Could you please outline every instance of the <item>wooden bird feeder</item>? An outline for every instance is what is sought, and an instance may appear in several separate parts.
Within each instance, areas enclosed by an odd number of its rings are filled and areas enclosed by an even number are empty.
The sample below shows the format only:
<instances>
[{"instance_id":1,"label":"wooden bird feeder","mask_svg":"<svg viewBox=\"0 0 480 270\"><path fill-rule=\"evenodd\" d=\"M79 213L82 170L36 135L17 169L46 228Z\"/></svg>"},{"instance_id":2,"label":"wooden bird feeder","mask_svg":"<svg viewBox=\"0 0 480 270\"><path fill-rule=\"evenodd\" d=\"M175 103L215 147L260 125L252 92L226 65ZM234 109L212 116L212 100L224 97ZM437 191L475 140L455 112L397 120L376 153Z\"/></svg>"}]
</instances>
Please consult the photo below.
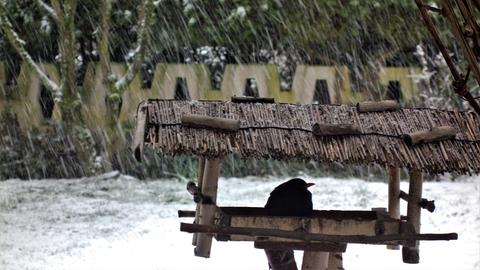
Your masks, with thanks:
<instances>
[{"instance_id":1,"label":"wooden bird feeder","mask_svg":"<svg viewBox=\"0 0 480 270\"><path fill-rule=\"evenodd\" d=\"M193 217L194 223L181 223L180 230L193 234L193 243L196 256L209 257L213 237L219 241L252 241L255 248L268 249L304 250L303 269L313 269L342 267L342 254L350 243L385 245L390 249L398 249L401 245L404 263L419 263L419 241L457 240L457 233L434 234L420 232L421 208L433 211L435 202L422 198L422 173L435 174L449 172L467 174L480 172L480 120L475 113L426 109L403 109L390 101L377 104L363 103L357 106L335 105L300 105L271 103L270 100L235 99L230 102L216 101L196 101L150 100L142 102L138 108L133 150L136 158L140 160L145 146L157 150L159 154L187 154L199 156L198 183L188 183L187 189L196 204L195 211L179 210L179 217ZM221 158L234 153L244 158L287 160L291 159L314 160L326 163L337 162L341 163L366 165L375 163L386 168L389 173L388 186L388 208L375 208L370 211L335 211L315 210L311 217L283 217L268 215L263 208L239 207L218 207L216 202L217 188ZM408 193L400 190L399 177L401 168L408 169L410 182ZM406 219L400 217L400 198L408 202Z\"/></svg>"}]
</instances>

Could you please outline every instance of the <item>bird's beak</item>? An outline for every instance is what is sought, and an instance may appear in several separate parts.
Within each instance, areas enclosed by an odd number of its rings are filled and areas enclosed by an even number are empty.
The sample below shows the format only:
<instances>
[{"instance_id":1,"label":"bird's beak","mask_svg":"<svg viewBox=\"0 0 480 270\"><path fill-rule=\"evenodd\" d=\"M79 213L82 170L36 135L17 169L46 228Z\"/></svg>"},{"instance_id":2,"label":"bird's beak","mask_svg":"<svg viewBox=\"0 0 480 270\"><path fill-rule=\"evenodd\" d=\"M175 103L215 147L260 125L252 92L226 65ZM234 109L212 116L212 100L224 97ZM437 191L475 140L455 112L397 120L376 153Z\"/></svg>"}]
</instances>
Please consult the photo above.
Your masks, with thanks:
<instances>
[{"instance_id":1,"label":"bird's beak","mask_svg":"<svg viewBox=\"0 0 480 270\"><path fill-rule=\"evenodd\" d=\"M306 183L306 186L307 188L311 186L315 185L315 183Z\"/></svg>"}]
</instances>

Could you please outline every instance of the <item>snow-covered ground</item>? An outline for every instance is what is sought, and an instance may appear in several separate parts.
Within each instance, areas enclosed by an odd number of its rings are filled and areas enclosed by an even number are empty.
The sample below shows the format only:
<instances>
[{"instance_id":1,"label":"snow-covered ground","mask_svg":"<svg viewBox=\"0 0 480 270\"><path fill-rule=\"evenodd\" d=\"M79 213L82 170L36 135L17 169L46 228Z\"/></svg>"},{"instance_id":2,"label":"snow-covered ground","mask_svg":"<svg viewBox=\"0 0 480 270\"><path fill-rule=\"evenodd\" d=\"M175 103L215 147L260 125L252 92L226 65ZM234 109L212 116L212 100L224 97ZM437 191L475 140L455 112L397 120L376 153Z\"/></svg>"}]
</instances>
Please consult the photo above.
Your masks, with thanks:
<instances>
[{"instance_id":1,"label":"snow-covered ground","mask_svg":"<svg viewBox=\"0 0 480 270\"><path fill-rule=\"evenodd\" d=\"M11 180L0 182L0 270L33 269L241 269L268 269L263 251L253 248L253 243L235 242L213 242L211 259L194 257L191 242L191 235L179 231L178 209L193 210L194 205L185 189L185 183L174 180L142 181L126 176L120 175L109 180L101 177L72 180L52 180L30 181ZM401 251L388 250L383 246L349 245L344 256L345 269L480 269L480 177L472 177L459 182L424 182L424 197L435 200L436 208L434 213L422 211L422 232L438 233L456 232L460 235L458 241L422 241L420 248L420 265L402 264ZM320 178L312 179L317 185L312 188L315 209L367 209L387 206L387 184L367 182L357 179L343 179ZM263 178L220 178L218 203L223 206L263 206L271 189L286 179ZM296 252L297 262L301 264L301 252ZM408 183L402 182L402 190L408 190ZM406 213L406 204L402 202L402 214Z\"/></svg>"}]
</instances>

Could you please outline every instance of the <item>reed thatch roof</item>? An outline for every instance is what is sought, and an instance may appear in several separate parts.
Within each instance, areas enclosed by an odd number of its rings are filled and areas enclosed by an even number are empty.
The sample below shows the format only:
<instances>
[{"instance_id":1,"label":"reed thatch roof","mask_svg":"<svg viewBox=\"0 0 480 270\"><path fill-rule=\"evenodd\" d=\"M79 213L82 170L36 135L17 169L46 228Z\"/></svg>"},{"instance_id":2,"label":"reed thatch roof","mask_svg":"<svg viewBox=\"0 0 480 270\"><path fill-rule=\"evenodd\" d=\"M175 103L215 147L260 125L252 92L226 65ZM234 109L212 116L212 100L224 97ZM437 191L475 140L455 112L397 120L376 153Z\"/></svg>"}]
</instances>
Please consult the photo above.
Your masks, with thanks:
<instances>
[{"instance_id":1,"label":"reed thatch roof","mask_svg":"<svg viewBox=\"0 0 480 270\"><path fill-rule=\"evenodd\" d=\"M480 123L478 115L471 112L448 111L431 109L402 109L390 112L379 112L359 113L356 107L343 105L303 105L281 104L239 103L216 101L195 101L149 100L140 104L138 109L146 112L144 139L144 145L152 147L162 154L190 154L209 157L221 157L231 153L238 153L242 158L272 159L300 159L366 165L375 163L382 166L395 166L412 169L417 169L427 173L457 172L463 174L480 172ZM240 120L240 129L235 132L181 126L181 117L187 114L194 114ZM401 135L445 125L453 127L458 132L455 139L409 146L403 140ZM316 137L311 133L313 123L354 124L360 127L361 134L353 135Z\"/></svg>"}]
</instances>

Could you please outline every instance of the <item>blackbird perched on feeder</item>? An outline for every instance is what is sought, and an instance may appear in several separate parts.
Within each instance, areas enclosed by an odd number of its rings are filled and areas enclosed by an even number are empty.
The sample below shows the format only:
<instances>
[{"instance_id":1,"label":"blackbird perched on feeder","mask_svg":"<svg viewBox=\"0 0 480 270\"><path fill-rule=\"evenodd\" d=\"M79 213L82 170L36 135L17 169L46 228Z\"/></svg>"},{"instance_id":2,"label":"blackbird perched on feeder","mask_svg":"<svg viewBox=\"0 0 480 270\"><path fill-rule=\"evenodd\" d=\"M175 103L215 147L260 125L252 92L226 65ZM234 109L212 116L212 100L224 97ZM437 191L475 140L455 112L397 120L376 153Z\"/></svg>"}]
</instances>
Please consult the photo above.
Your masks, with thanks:
<instances>
[{"instance_id":1,"label":"blackbird perched on feeder","mask_svg":"<svg viewBox=\"0 0 480 270\"><path fill-rule=\"evenodd\" d=\"M298 178L294 178L278 186L271 192L265 207L269 215L282 216L311 216L313 211L312 198L312 194L307 188L315 184L306 182L302 179ZM270 269L275 270L297 270L294 254L293 250L279 250L265 249Z\"/></svg>"},{"instance_id":2,"label":"blackbird perched on feeder","mask_svg":"<svg viewBox=\"0 0 480 270\"><path fill-rule=\"evenodd\" d=\"M307 188L315 184L306 182L302 179L298 178L294 178L279 185L271 192L265 207L269 215L288 216L310 216L313 210L312 201L312 194Z\"/></svg>"}]
</instances>

